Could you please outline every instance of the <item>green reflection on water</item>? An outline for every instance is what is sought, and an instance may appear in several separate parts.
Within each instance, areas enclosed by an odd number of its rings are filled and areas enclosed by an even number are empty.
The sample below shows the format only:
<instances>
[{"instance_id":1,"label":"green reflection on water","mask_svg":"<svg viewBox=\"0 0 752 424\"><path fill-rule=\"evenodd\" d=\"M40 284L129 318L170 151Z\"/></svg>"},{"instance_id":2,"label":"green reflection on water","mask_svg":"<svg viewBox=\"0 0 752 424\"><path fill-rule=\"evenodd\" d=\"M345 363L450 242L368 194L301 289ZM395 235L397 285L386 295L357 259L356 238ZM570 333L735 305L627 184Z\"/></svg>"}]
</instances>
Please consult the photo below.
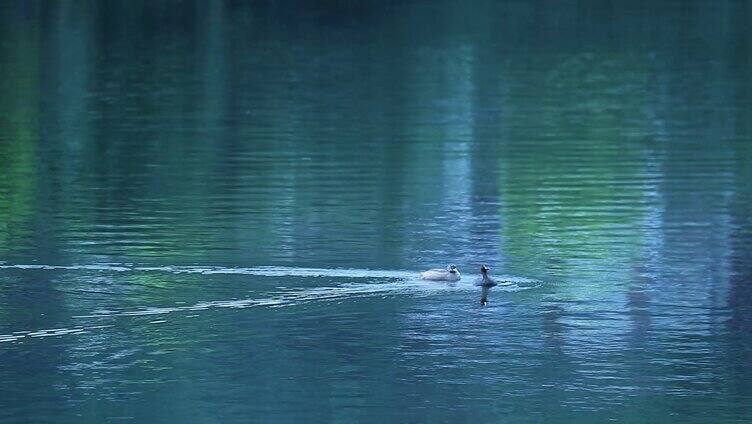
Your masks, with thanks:
<instances>
[{"instance_id":1,"label":"green reflection on water","mask_svg":"<svg viewBox=\"0 0 752 424\"><path fill-rule=\"evenodd\" d=\"M0 69L0 90L3 94L0 98L0 114L3 118L3 137L0 141L0 158L3 164L0 168L0 195L3 199L0 205L0 252L21 248L34 229L28 225L34 218L36 210L37 152L39 109L38 71L39 43L39 33L32 25L19 25L15 27L4 27L0 49L3 59L3 65Z\"/></svg>"},{"instance_id":2,"label":"green reflection on water","mask_svg":"<svg viewBox=\"0 0 752 424\"><path fill-rule=\"evenodd\" d=\"M83 334L19 339L2 346L5 415L33 420L91 421L131 414L144 421L228 419L252 416L276 421L381 419L465 421L501 416L520 421L539 412L559 421L600 422L615 417L682 421L714 410L729 421L746 419L750 389L749 346L750 147L749 6L741 2L633 3L594 5L586 3L482 2L471 8L458 2L381 4L376 2L286 8L275 2L114 2L100 3L62 2L2 5L0 69L0 260L13 264L225 265L229 274L186 274L158 271L0 270L0 333L104 324L110 326ZM541 286L521 293L492 288L488 308L479 308L475 287L433 292L418 285L386 290L384 277L259 277L235 271L254 264L411 271L455 261L469 282L484 261L498 274L540 278ZM158 316L116 315L80 319L99 310L132 311L287 295L284 305L192 311L177 309ZM374 291L327 298L328 293L354 284ZM303 303L293 294L316 292Z\"/></svg>"}]
</instances>

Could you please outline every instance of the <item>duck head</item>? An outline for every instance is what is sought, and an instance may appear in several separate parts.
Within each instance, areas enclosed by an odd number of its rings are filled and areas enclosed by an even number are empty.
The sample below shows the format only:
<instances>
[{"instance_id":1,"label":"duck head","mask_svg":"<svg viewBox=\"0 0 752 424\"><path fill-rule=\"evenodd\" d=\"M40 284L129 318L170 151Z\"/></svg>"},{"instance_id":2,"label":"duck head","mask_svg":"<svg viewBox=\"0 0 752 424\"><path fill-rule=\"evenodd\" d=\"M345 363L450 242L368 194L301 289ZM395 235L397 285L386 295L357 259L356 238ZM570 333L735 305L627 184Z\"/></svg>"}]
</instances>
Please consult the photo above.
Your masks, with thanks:
<instances>
[{"instance_id":1,"label":"duck head","mask_svg":"<svg viewBox=\"0 0 752 424\"><path fill-rule=\"evenodd\" d=\"M453 274L458 272L457 267L453 264L449 264L446 269L448 272Z\"/></svg>"},{"instance_id":2,"label":"duck head","mask_svg":"<svg viewBox=\"0 0 752 424\"><path fill-rule=\"evenodd\" d=\"M484 264L480 266L480 271L484 276L490 270L488 266Z\"/></svg>"}]
</instances>

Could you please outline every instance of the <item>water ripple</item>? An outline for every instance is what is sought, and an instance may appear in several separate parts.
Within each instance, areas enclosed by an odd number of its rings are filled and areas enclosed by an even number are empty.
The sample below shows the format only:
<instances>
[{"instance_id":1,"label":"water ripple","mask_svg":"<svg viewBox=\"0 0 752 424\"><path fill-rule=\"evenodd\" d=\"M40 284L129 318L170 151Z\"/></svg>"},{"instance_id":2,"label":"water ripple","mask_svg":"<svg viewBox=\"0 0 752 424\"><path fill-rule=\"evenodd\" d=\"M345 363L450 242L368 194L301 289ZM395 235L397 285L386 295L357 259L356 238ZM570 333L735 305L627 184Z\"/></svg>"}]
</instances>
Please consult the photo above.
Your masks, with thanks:
<instances>
[{"instance_id":1,"label":"water ripple","mask_svg":"<svg viewBox=\"0 0 752 424\"><path fill-rule=\"evenodd\" d=\"M346 283L336 286L329 286L300 289L285 289L266 297L224 300L204 301L184 306L153 306L124 310L98 309L89 314L72 316L76 319L94 319L112 317L123 317L163 315L179 312L191 312L222 308L241 309L256 307L278 308L318 301L322 302L376 296L428 296L445 291L477 291L477 285L468 282L444 283L419 280L417 272L355 269L327 269L261 266L249 268L236 268L193 266L169 266L153 267L131 266L115 264L81 265L0 265L0 269L65 270L132 272L156 272L214 274L239 274L265 276L328 277L381 279L390 279L386 282ZM0 342L8 342L30 337L45 337L72 334L82 334L95 329L107 328L108 326L82 326L70 328L60 328L31 331L20 331L10 334L0 335ZM533 289L541 286L542 282L521 277L501 276L496 290L511 292ZM153 324L165 322L157 319Z\"/></svg>"}]
</instances>

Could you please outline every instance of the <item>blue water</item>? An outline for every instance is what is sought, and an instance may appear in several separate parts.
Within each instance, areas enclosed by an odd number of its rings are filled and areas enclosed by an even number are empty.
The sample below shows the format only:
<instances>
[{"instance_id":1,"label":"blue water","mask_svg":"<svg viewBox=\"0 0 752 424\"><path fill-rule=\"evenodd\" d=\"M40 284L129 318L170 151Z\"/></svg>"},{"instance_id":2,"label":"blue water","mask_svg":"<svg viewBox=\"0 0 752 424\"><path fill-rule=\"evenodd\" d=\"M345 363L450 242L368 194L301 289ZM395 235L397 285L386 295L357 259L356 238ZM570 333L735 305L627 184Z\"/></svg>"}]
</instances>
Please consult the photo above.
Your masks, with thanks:
<instances>
[{"instance_id":1,"label":"blue water","mask_svg":"<svg viewBox=\"0 0 752 424\"><path fill-rule=\"evenodd\" d=\"M752 421L752 90L752 9L748 2L431 2L313 2L48 1L0 4L0 422L102 423L107 422L430 422L727 423ZM419 280L420 270L457 264L463 279L452 284ZM482 306L478 268L485 262L498 282Z\"/></svg>"}]
</instances>

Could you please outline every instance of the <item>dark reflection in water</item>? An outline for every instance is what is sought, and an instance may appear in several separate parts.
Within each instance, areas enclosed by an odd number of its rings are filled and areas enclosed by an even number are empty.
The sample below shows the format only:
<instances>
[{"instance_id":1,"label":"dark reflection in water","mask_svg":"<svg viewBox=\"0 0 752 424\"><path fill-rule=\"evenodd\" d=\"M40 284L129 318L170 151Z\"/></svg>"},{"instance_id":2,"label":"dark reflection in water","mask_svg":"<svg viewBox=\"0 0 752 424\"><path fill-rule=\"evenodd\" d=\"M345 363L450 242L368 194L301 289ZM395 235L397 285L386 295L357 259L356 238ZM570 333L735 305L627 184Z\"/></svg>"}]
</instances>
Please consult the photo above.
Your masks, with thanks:
<instances>
[{"instance_id":1,"label":"dark reflection in water","mask_svg":"<svg viewBox=\"0 0 752 424\"><path fill-rule=\"evenodd\" d=\"M750 6L748 2L473 2L294 2L53 1L0 4L0 382L0 422L138 422L353 421L575 421L746 422L752 420L752 301L751 82ZM464 279L454 286L416 281L418 270L450 262L458 264ZM481 262L511 283L488 290L474 285Z\"/></svg>"},{"instance_id":2,"label":"dark reflection in water","mask_svg":"<svg viewBox=\"0 0 752 424\"><path fill-rule=\"evenodd\" d=\"M488 298L491 287L491 286L487 285L483 285L482 287L481 285L481 294L480 303L483 307L484 306L488 304Z\"/></svg>"}]
</instances>

